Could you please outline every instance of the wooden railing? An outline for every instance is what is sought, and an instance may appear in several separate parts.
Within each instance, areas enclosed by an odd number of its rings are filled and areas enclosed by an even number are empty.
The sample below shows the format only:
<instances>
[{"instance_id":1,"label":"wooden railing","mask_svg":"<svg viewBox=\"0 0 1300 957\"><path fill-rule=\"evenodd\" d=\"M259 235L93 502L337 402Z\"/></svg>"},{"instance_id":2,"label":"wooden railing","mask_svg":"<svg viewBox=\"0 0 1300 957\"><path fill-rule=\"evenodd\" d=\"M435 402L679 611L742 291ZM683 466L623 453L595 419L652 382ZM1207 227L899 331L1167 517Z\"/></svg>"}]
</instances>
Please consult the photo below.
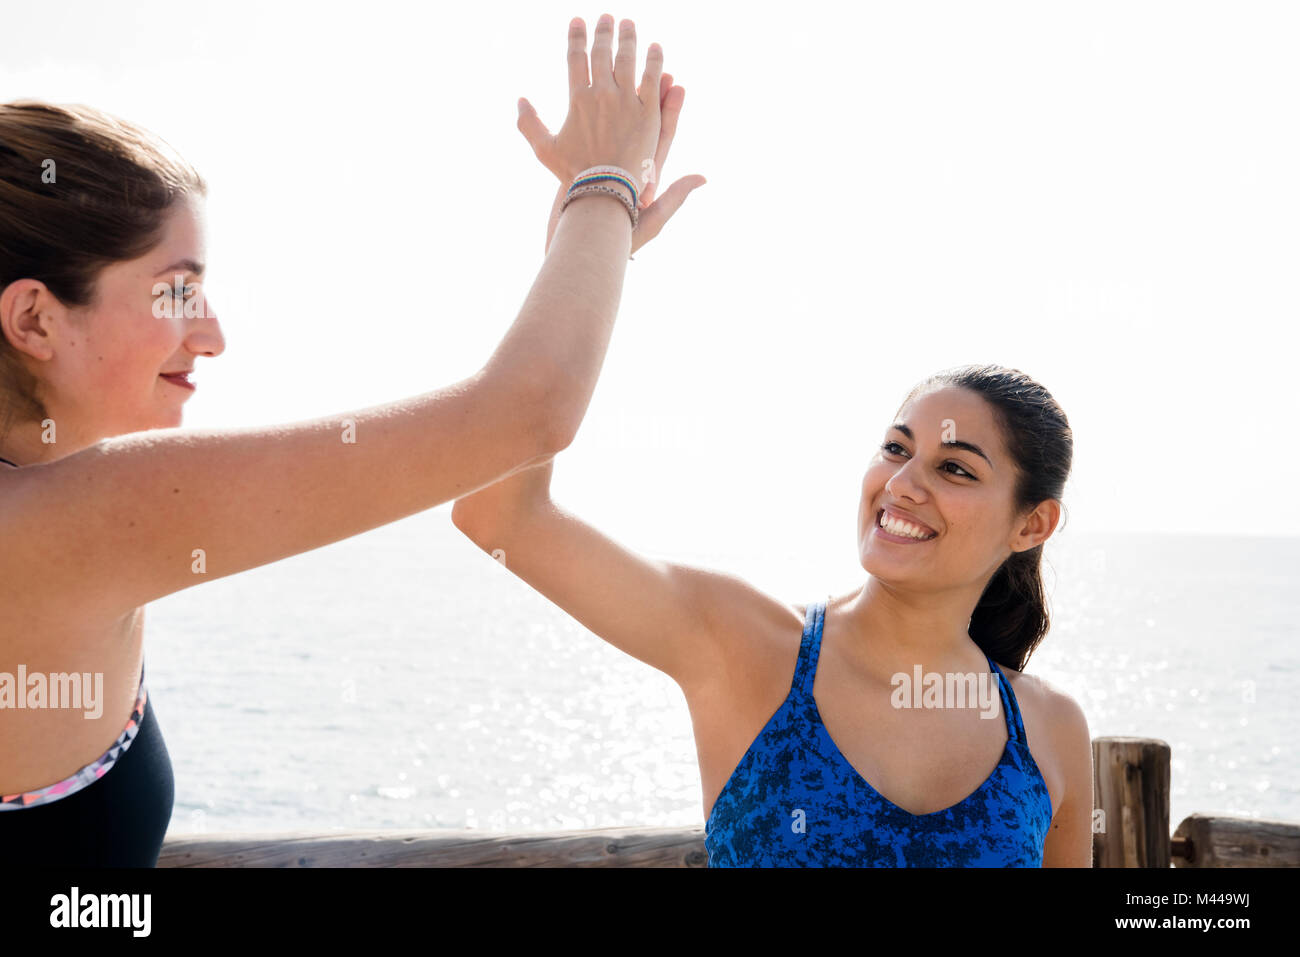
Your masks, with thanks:
<instances>
[{"instance_id":1,"label":"wooden railing","mask_svg":"<svg viewBox=\"0 0 1300 957\"><path fill-rule=\"evenodd\" d=\"M504 834L457 830L260 834L182 835L168 838L157 865L163 867L706 867L703 826L680 828L623 828ZM1094 867L1300 867L1300 823L1192 814L1169 835L1170 748L1163 740L1127 737L1094 738Z\"/></svg>"},{"instance_id":2,"label":"wooden railing","mask_svg":"<svg viewBox=\"0 0 1300 957\"><path fill-rule=\"evenodd\" d=\"M707 867L703 827L686 828L623 828L503 834L458 830L434 830L411 832L385 830L324 834L224 834L168 838L158 862L159 867L417 867Z\"/></svg>"}]
</instances>

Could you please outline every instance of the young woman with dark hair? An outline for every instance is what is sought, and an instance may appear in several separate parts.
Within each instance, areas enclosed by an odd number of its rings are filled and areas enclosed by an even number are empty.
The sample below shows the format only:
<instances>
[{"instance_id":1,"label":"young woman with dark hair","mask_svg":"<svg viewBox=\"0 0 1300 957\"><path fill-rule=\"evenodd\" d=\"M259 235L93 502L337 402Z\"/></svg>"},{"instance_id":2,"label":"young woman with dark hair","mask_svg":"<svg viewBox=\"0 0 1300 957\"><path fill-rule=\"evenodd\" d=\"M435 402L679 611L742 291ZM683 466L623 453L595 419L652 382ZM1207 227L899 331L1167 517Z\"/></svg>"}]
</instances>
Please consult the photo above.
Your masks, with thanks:
<instances>
[{"instance_id":1,"label":"young woman with dark hair","mask_svg":"<svg viewBox=\"0 0 1300 957\"><path fill-rule=\"evenodd\" d=\"M934 375L913 389L890 424L863 477L856 524L865 583L846 595L792 606L726 573L644 558L614 542L551 500L551 460L456 501L454 524L486 551L504 550L506 567L601 638L672 677L683 690L692 719L705 801L706 843L711 866L1090 866L1092 801L1091 737L1082 711L1069 695L1022 671L1050 623L1040 576L1041 548L1057 526L1074 443L1065 415L1046 389L1016 369L973 365ZM909 708L897 689L917 672L991 688L978 707L937 696L933 707Z\"/></svg>"}]
</instances>

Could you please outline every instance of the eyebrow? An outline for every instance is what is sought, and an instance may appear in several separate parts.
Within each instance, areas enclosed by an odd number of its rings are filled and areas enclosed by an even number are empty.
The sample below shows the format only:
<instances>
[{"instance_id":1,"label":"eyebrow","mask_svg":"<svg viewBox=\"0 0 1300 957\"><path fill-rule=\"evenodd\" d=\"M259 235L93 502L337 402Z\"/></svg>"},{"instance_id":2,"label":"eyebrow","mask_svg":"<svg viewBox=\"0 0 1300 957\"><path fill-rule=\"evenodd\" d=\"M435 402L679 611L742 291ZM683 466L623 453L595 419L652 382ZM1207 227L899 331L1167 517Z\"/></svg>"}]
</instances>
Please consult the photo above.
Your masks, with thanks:
<instances>
[{"instance_id":1,"label":"eyebrow","mask_svg":"<svg viewBox=\"0 0 1300 957\"><path fill-rule=\"evenodd\" d=\"M940 443L945 447L961 449L975 453L982 458L993 468L993 464L987 455L977 446L968 442L957 440ZM915 441L915 437L912 431L907 425L900 423L895 423L890 427L900 431L911 440Z\"/></svg>"},{"instance_id":2,"label":"eyebrow","mask_svg":"<svg viewBox=\"0 0 1300 957\"><path fill-rule=\"evenodd\" d=\"M179 268L184 267L185 271L194 273L201 276L204 272L205 264L196 261L191 259L182 259L164 268L154 275L156 277L171 272Z\"/></svg>"}]
</instances>

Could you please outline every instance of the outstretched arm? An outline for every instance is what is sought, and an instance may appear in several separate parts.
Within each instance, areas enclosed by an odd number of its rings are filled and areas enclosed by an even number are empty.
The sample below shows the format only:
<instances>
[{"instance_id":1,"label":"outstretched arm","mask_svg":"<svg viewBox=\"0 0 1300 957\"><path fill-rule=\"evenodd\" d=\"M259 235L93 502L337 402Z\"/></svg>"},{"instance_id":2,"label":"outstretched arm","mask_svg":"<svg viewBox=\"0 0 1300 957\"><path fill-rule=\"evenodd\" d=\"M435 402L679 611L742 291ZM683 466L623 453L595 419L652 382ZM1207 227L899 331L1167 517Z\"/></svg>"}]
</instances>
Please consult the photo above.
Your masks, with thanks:
<instances>
[{"instance_id":1,"label":"outstretched arm","mask_svg":"<svg viewBox=\"0 0 1300 957\"><path fill-rule=\"evenodd\" d=\"M97 621L206 580L235 573L329 544L454 499L566 447L587 408L607 348L622 288L632 231L625 206L611 197L592 196L571 203L517 320L481 371L459 383L402 401L287 425L235 430L157 430L112 438L52 462L0 473L0 576L14 593L47 596L59 613ZM651 154L659 135L658 100L643 105L626 82L616 85L611 60L612 22L598 26L592 52L594 84L587 87L585 26L577 19L569 32L570 115L557 146L578 169L600 162L639 167L636 157ZM635 63L635 34L625 20L619 53L621 76ZM659 84L663 54L652 46L643 84Z\"/></svg>"},{"instance_id":2,"label":"outstretched arm","mask_svg":"<svg viewBox=\"0 0 1300 957\"><path fill-rule=\"evenodd\" d=\"M753 590L746 583L722 574L647 558L636 554L556 505L549 496L553 462L548 460L456 501L452 521L483 549L501 558L511 571L606 641L674 678L684 688L720 674L721 654L714 609ZM656 198L655 194L677 127L685 92L664 73L658 87L662 124L649 177L642 183L639 226L632 236L634 250L654 238L692 190L706 181L699 175L683 177ZM551 162L547 129L526 104L519 126L537 155L561 180L548 221L547 248L553 243L568 183Z\"/></svg>"},{"instance_id":3,"label":"outstretched arm","mask_svg":"<svg viewBox=\"0 0 1300 957\"><path fill-rule=\"evenodd\" d=\"M725 630L718 620L723 608L744 606L754 592L750 585L727 574L645 557L633 552L557 505L549 496L553 461L547 461L458 500L452 510L453 523L482 549L495 555L509 570L604 640L672 677L684 689L704 686L726 671Z\"/></svg>"}]
</instances>

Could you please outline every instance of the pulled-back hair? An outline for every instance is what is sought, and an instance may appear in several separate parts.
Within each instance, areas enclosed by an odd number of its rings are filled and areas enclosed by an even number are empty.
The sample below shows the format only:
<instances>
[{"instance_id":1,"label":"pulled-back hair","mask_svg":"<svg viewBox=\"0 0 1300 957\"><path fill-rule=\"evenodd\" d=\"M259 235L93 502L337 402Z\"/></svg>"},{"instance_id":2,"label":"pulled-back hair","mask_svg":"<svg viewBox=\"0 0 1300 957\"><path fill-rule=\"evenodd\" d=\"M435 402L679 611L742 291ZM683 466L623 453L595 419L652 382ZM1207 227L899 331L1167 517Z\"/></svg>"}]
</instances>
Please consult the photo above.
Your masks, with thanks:
<instances>
[{"instance_id":1,"label":"pulled-back hair","mask_svg":"<svg viewBox=\"0 0 1300 957\"><path fill-rule=\"evenodd\" d=\"M137 126L90 107L23 100L0 104L0 293L17 279L38 279L68 308L93 306L97 279L104 266L142 256L162 240L167 214L175 202L186 194L206 195L207 185L200 175L164 141ZM47 413L37 394L38 381L24 366L18 351L0 334L0 440L16 422L42 421Z\"/></svg>"},{"instance_id":2,"label":"pulled-back hair","mask_svg":"<svg viewBox=\"0 0 1300 957\"><path fill-rule=\"evenodd\" d=\"M1018 515L1051 498L1060 501L1072 466L1073 436L1064 412L1046 388L1020 371L993 364L961 366L934 374L914 387L903 404L918 394L937 387L956 386L976 392L989 403L1001 428L1004 443L1017 468L1013 503ZM986 654L999 663L1022 671L1033 651L1048 633L1050 620L1041 573L1043 543L1025 551L1012 553L992 576L978 602L969 625L969 635Z\"/></svg>"}]
</instances>

